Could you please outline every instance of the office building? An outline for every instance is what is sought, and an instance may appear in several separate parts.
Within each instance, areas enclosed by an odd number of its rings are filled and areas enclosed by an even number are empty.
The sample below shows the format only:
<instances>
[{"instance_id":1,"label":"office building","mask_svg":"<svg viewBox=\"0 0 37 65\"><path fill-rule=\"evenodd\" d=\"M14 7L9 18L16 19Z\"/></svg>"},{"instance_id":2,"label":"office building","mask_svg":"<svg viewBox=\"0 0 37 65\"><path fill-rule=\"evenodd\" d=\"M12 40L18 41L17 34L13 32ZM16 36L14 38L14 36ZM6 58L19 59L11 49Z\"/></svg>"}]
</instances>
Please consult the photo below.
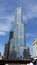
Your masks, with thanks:
<instances>
[{"instance_id":1,"label":"office building","mask_svg":"<svg viewBox=\"0 0 37 65\"><path fill-rule=\"evenodd\" d=\"M10 31L9 38L9 40L13 38L13 33L14 32Z\"/></svg>"},{"instance_id":2,"label":"office building","mask_svg":"<svg viewBox=\"0 0 37 65\"><path fill-rule=\"evenodd\" d=\"M29 53L29 49L27 48L26 47L26 37L25 24L23 22L23 17L21 16L23 16L21 8L21 6L19 7L15 10L15 16L14 27L13 36L10 40L10 45L9 54L9 58L12 59L24 59L29 58L30 55L28 55ZM29 56L26 56L26 53L27 55ZM24 54L25 54L25 55L24 55Z\"/></svg>"},{"instance_id":3,"label":"office building","mask_svg":"<svg viewBox=\"0 0 37 65\"><path fill-rule=\"evenodd\" d=\"M35 40L34 38L33 45L34 53L34 57L36 57L37 59L37 37Z\"/></svg>"},{"instance_id":4,"label":"office building","mask_svg":"<svg viewBox=\"0 0 37 65\"><path fill-rule=\"evenodd\" d=\"M12 52L13 42L13 32L11 31L9 35L9 58L12 58L12 54L13 56Z\"/></svg>"},{"instance_id":5,"label":"office building","mask_svg":"<svg viewBox=\"0 0 37 65\"><path fill-rule=\"evenodd\" d=\"M9 49L9 42L5 44L4 56L5 59L8 59L9 53L8 55Z\"/></svg>"},{"instance_id":6,"label":"office building","mask_svg":"<svg viewBox=\"0 0 37 65\"><path fill-rule=\"evenodd\" d=\"M30 55L29 48L27 47L25 47L23 54L25 59L30 59L31 58Z\"/></svg>"},{"instance_id":7,"label":"office building","mask_svg":"<svg viewBox=\"0 0 37 65\"><path fill-rule=\"evenodd\" d=\"M1 53L0 51L0 55L1 57Z\"/></svg>"},{"instance_id":8,"label":"office building","mask_svg":"<svg viewBox=\"0 0 37 65\"><path fill-rule=\"evenodd\" d=\"M0 51L0 60L2 60L2 56Z\"/></svg>"},{"instance_id":9,"label":"office building","mask_svg":"<svg viewBox=\"0 0 37 65\"><path fill-rule=\"evenodd\" d=\"M14 29L13 37L10 41L10 49L11 51L14 50L14 53L17 55L12 54L17 57L14 58L19 58L17 59L22 58L23 60L23 55L24 47L26 47L26 43L25 34L25 27L24 29L25 26L23 22L22 24L23 19L22 21L22 14L21 7L18 7L15 12L15 16ZM13 48L14 48L14 49L13 50Z\"/></svg>"}]
</instances>

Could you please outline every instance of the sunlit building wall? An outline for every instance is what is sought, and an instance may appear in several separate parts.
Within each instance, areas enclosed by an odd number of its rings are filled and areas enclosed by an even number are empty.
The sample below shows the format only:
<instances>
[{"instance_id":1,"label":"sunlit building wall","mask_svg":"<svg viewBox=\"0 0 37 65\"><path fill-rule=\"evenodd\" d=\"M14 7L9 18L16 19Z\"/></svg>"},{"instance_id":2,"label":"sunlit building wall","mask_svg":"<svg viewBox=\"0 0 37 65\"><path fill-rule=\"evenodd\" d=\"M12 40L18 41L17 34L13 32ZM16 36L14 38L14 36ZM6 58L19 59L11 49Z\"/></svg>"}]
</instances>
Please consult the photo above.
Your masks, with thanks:
<instances>
[{"instance_id":1,"label":"sunlit building wall","mask_svg":"<svg viewBox=\"0 0 37 65\"><path fill-rule=\"evenodd\" d=\"M34 56L35 57L37 58L37 39L34 39L33 44Z\"/></svg>"}]
</instances>

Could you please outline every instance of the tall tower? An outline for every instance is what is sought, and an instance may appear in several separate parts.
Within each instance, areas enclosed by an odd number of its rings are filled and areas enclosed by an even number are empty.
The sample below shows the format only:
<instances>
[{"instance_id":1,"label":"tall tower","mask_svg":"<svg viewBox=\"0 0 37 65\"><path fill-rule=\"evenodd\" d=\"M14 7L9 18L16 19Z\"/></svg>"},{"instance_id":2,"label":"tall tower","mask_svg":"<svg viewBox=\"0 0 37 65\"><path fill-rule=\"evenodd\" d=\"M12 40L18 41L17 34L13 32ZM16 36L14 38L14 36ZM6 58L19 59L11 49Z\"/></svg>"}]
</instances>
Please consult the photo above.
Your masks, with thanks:
<instances>
[{"instance_id":1,"label":"tall tower","mask_svg":"<svg viewBox=\"0 0 37 65\"><path fill-rule=\"evenodd\" d=\"M26 46L26 36L25 31L26 33L25 28L25 24L23 22L23 14L22 13L21 6L19 7L15 10L15 16L14 27L13 36L14 37L10 36L11 40L10 38L10 47L9 52L10 50L9 55L9 59L26 59L27 57L27 60L30 56L29 55L29 50Z\"/></svg>"},{"instance_id":2,"label":"tall tower","mask_svg":"<svg viewBox=\"0 0 37 65\"><path fill-rule=\"evenodd\" d=\"M24 47L26 47L26 43L25 40L26 42L25 35L24 23L22 23L23 19L22 15L21 6L17 8L15 12L15 16L14 29L14 35L13 33L14 43L15 49L17 53L17 58L23 58L23 55Z\"/></svg>"}]
</instances>

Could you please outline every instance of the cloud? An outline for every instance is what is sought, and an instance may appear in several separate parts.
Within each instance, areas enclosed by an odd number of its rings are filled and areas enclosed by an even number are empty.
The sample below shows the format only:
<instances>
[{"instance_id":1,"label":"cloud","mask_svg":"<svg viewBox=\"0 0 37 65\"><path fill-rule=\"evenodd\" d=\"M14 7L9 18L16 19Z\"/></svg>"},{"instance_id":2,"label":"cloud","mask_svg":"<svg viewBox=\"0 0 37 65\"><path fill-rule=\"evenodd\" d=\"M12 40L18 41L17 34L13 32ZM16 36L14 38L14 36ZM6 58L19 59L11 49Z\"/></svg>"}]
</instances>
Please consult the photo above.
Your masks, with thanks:
<instances>
[{"instance_id":1,"label":"cloud","mask_svg":"<svg viewBox=\"0 0 37 65\"><path fill-rule=\"evenodd\" d=\"M9 23L14 22L15 17L14 16L14 15L10 16L1 16L0 19L9 20L6 22L11 22Z\"/></svg>"},{"instance_id":2,"label":"cloud","mask_svg":"<svg viewBox=\"0 0 37 65\"><path fill-rule=\"evenodd\" d=\"M5 33L9 32L12 28L12 23L14 23L14 18L15 20L14 15L10 16L8 16L2 17L4 16L0 17L0 35L5 35ZM2 19L2 23L1 21ZM4 21L3 22L3 20L4 20Z\"/></svg>"},{"instance_id":3,"label":"cloud","mask_svg":"<svg viewBox=\"0 0 37 65\"><path fill-rule=\"evenodd\" d=\"M0 31L0 35L5 35L6 33L2 31Z\"/></svg>"},{"instance_id":4,"label":"cloud","mask_svg":"<svg viewBox=\"0 0 37 65\"><path fill-rule=\"evenodd\" d=\"M0 24L0 31L9 31L10 29L10 25L8 24L2 24L4 23Z\"/></svg>"},{"instance_id":5,"label":"cloud","mask_svg":"<svg viewBox=\"0 0 37 65\"><path fill-rule=\"evenodd\" d=\"M27 20L32 19L32 18L37 17L37 4L34 5L33 3L33 1L30 2L29 0L28 0L28 3L27 0L25 0L25 3L24 0L23 1L24 4L23 5L25 5L23 6L24 10L23 20L26 24L31 21L30 21ZM15 15L13 14L12 15L9 15L8 14L5 16L5 15L0 16L0 22L1 22L1 20L3 20L4 19L4 21L2 21L2 23L0 23L0 34L5 34L6 32L9 32L12 26L12 23L14 23L15 20ZM0 11L4 11L5 10L6 11L7 8L4 7L0 9ZM31 36L32 34L27 34L27 37ZM19 12L19 10L18 11L19 14L21 11ZM3 22L5 22L4 24ZM2 33L1 33L2 30ZM25 7L24 6L25 6ZM35 22L35 21L34 21Z\"/></svg>"},{"instance_id":6,"label":"cloud","mask_svg":"<svg viewBox=\"0 0 37 65\"><path fill-rule=\"evenodd\" d=\"M37 17L37 2L35 2L31 0L30 1L28 0L29 1L25 0L26 1L23 0L23 3L24 15L23 19L25 23L28 23L30 21L27 21L33 18Z\"/></svg>"},{"instance_id":7,"label":"cloud","mask_svg":"<svg viewBox=\"0 0 37 65\"><path fill-rule=\"evenodd\" d=\"M31 33L26 33L26 38L30 38L31 37L36 38L37 36L36 32L35 34Z\"/></svg>"}]
</instances>

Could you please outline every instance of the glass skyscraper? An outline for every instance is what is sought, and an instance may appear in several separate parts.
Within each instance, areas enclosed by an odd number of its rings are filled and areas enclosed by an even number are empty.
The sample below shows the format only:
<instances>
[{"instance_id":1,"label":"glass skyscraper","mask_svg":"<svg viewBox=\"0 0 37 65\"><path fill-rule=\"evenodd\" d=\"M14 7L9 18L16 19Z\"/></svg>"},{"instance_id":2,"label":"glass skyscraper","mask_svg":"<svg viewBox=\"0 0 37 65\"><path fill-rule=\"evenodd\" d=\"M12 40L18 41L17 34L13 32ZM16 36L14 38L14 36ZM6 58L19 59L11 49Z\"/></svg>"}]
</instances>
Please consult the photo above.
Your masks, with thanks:
<instances>
[{"instance_id":1,"label":"glass skyscraper","mask_svg":"<svg viewBox=\"0 0 37 65\"><path fill-rule=\"evenodd\" d=\"M23 14L22 16L21 6L19 7L15 10L15 17L14 26L13 39L10 43L10 50L12 47L12 50L14 50L16 55L15 59L21 59L19 58L23 59L24 56L23 55L24 50L26 46L26 42L25 29L25 24L21 21L23 21L23 16L22 18ZM14 48L13 49L13 47L14 47Z\"/></svg>"},{"instance_id":2,"label":"glass skyscraper","mask_svg":"<svg viewBox=\"0 0 37 65\"><path fill-rule=\"evenodd\" d=\"M22 18L23 14L22 16L21 6L17 8L15 12L15 17L14 30L14 44L17 54L17 58L18 58L22 57L23 59L23 54L24 48L26 45L25 32L24 26L25 27L23 22L22 24L23 19L22 21L23 17Z\"/></svg>"}]
</instances>

